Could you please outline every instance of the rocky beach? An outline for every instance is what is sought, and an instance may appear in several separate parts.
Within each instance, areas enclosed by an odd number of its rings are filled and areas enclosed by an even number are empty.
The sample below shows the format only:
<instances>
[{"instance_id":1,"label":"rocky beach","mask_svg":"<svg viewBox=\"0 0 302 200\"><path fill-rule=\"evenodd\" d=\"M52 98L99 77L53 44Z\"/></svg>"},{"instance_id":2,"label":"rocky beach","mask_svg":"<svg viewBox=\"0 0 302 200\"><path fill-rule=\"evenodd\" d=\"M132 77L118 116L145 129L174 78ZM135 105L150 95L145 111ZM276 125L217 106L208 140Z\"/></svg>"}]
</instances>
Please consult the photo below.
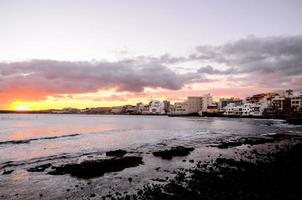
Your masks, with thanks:
<instances>
[{"instance_id":1,"label":"rocky beach","mask_svg":"<svg viewBox=\"0 0 302 200\"><path fill-rule=\"evenodd\" d=\"M2 160L0 167L0 195L1 199L162 199L301 199L301 174L302 161L301 157L302 145L301 126L288 125L285 121L277 120L229 119L171 118L161 117L161 121L166 120L163 124L153 128L144 128L149 134L152 129L154 135L164 132L157 140L150 140L145 134L140 141L138 135L143 133L142 129L132 125L132 129L124 129L117 132L128 132L132 136L136 134L136 143L115 144L110 147L98 148L105 139L104 132L89 134L67 134L63 136L45 136L37 138L24 139L28 142L10 142L15 140L2 141L0 145L3 154L5 148L13 148L18 149L20 145L24 147L37 148L41 152L40 145L45 141L48 145L43 147L51 149L56 143L62 143L66 140L77 145L76 139L88 141L89 137L93 140L100 139L96 144L89 143L93 148L81 150L81 148L72 147L72 152L68 152L44 156L34 155L27 159L18 159ZM174 123L179 121L187 122L171 132L164 128L165 123ZM157 117L141 118L135 117L130 120L150 120L159 122ZM109 120L110 124L114 120L129 120L122 117L115 116ZM110 137L117 137L116 132L110 131ZM97 117L93 120L105 120ZM106 146L111 140L107 138ZM134 134L133 129L140 131ZM222 129L228 127L228 130Z\"/></svg>"}]
</instances>

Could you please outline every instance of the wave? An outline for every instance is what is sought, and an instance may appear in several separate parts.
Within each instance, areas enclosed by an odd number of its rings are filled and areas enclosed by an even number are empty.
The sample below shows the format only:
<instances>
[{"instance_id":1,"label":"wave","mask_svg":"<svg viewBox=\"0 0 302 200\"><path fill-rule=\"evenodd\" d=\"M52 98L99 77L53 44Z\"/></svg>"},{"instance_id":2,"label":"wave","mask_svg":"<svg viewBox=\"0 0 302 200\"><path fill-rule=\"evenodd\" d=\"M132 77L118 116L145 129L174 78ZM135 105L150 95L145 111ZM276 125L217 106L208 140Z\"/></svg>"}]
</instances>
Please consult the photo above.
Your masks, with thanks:
<instances>
[{"instance_id":1,"label":"wave","mask_svg":"<svg viewBox=\"0 0 302 200\"><path fill-rule=\"evenodd\" d=\"M57 136L47 137L35 138L23 140L14 140L2 141L1 140L0 145L15 144L24 144L29 143L33 141L42 140L51 140L55 139L68 137L72 137L80 135L81 134L71 134L67 135Z\"/></svg>"}]
</instances>

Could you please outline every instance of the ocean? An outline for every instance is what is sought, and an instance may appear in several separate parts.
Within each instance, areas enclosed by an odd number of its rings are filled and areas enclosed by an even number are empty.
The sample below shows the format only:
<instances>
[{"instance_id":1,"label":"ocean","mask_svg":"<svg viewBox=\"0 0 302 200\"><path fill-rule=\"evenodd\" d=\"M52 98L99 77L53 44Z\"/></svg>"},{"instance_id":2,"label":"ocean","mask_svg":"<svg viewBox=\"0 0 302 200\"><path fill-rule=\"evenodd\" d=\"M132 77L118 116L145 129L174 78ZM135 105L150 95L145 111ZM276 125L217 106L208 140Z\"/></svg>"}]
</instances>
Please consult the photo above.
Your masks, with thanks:
<instances>
[{"instance_id":1,"label":"ocean","mask_svg":"<svg viewBox=\"0 0 302 200\"><path fill-rule=\"evenodd\" d=\"M282 120L275 120L228 118L177 117L157 116L108 115L31 114L0 114L0 175L0 197L7 199L38 199L42 195L44 199L50 199L83 198L91 193L106 194L111 191L133 191L145 184L160 177L171 177L170 172L179 168L190 168L195 160L206 160L210 157L231 153L226 150L221 150L209 147L214 143L221 139L238 137L255 136L260 136L272 134L297 134L302 135L301 127L287 124ZM128 154L142 156L144 164L136 167L131 167L118 172L107 173L102 176L87 180L67 175L56 176L45 173L49 170L38 172L30 172L28 168L48 164L56 166L68 163L78 163L84 160L105 158L105 152L118 149L126 150ZM183 146L196 148L188 157L178 157L167 161L153 156L151 152L176 146ZM132 177L133 181L129 184L128 177ZM186 163L184 159L193 161Z\"/></svg>"}]
</instances>

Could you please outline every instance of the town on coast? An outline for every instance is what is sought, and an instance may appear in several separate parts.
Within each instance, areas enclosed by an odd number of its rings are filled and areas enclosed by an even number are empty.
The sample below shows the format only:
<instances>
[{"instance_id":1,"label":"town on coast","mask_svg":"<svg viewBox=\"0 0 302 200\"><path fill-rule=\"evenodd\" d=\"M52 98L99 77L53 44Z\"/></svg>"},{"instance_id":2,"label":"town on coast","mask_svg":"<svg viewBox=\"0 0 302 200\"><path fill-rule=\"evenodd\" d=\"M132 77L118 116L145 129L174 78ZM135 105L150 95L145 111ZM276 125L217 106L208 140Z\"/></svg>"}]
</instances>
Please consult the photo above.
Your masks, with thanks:
<instances>
[{"instance_id":1,"label":"town on coast","mask_svg":"<svg viewBox=\"0 0 302 200\"><path fill-rule=\"evenodd\" d=\"M290 90L286 90L275 92L270 92L257 94L247 97L244 99L234 97L226 98L221 98L217 100L211 94L207 94L199 96L189 96L185 101L172 103L167 100L151 100L147 103L140 102L135 105L127 105L108 107L85 108L83 109L73 108L53 109L37 111L21 111L21 113L41 113L64 114L97 114L148 115L188 116L222 117L245 117L266 118L287 119L291 120L301 118L302 98L302 92ZM1 111L3 113L14 112L16 111Z\"/></svg>"}]
</instances>

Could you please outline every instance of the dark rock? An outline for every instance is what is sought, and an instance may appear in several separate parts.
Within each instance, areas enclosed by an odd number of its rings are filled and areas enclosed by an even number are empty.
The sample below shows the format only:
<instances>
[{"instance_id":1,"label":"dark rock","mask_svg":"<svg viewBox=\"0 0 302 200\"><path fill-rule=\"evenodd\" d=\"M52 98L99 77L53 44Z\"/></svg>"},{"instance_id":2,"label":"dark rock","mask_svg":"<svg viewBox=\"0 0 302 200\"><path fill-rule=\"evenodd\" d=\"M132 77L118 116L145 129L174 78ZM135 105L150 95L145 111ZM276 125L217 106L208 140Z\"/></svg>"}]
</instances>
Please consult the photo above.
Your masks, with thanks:
<instances>
[{"instance_id":1,"label":"dark rock","mask_svg":"<svg viewBox=\"0 0 302 200\"><path fill-rule=\"evenodd\" d=\"M14 170L4 170L2 174L3 175L11 174Z\"/></svg>"},{"instance_id":2,"label":"dark rock","mask_svg":"<svg viewBox=\"0 0 302 200\"><path fill-rule=\"evenodd\" d=\"M44 170L52 166L49 162L48 164L47 164L36 166L32 168L27 169L27 171L32 172L41 172L46 171Z\"/></svg>"},{"instance_id":3,"label":"dark rock","mask_svg":"<svg viewBox=\"0 0 302 200\"><path fill-rule=\"evenodd\" d=\"M135 199L150 199L154 200L169 199L180 199L184 200L201 199L213 200L224 199L228 200L239 199L251 200L260 199L301 199L302 193L301 187L302 181L302 143L293 146L284 148L273 154L273 160L269 157L265 160L262 159L255 163L245 161L242 159L237 160L226 158L219 158L211 163L199 165L195 168L190 169L190 173L186 175L182 172L177 172L175 178L170 179L168 183L163 185L157 184L152 184L146 185L135 195L130 198Z\"/></svg>"},{"instance_id":4,"label":"dark rock","mask_svg":"<svg viewBox=\"0 0 302 200\"><path fill-rule=\"evenodd\" d=\"M153 151L153 155L157 157L161 157L163 159L172 159L173 157L180 156L186 156L190 154L190 152L194 150L194 148L189 148L181 146L176 146L178 147L173 147L170 149L154 152Z\"/></svg>"},{"instance_id":5,"label":"dark rock","mask_svg":"<svg viewBox=\"0 0 302 200\"><path fill-rule=\"evenodd\" d=\"M124 156L127 152L127 151L120 149L112 151L110 151L106 152L106 156Z\"/></svg>"},{"instance_id":6,"label":"dark rock","mask_svg":"<svg viewBox=\"0 0 302 200\"><path fill-rule=\"evenodd\" d=\"M297 137L283 134L276 134L274 135L268 135L264 137L251 137L245 138L231 139L226 141L222 141L217 145L215 146L217 147L221 149L229 148L231 147L235 147L243 145L247 145L248 149L249 148L254 145L264 144L269 143L273 143L281 140L288 139L292 137ZM214 146L216 145L212 145Z\"/></svg>"},{"instance_id":7,"label":"dark rock","mask_svg":"<svg viewBox=\"0 0 302 200\"><path fill-rule=\"evenodd\" d=\"M128 195L126 195L125 198L125 200L130 200L130 196Z\"/></svg>"},{"instance_id":8,"label":"dark rock","mask_svg":"<svg viewBox=\"0 0 302 200\"><path fill-rule=\"evenodd\" d=\"M302 119L300 118L289 118L291 119L287 119L287 123L295 125L302 125Z\"/></svg>"},{"instance_id":9,"label":"dark rock","mask_svg":"<svg viewBox=\"0 0 302 200\"><path fill-rule=\"evenodd\" d=\"M143 164L142 157L128 156L130 157L117 157L109 159L101 160L90 160L84 161L80 164L76 163L67 164L62 166L56 167L54 171L49 172L49 174L54 175L58 175L69 174L76 177L81 178L89 178L101 176L105 173L112 172L117 172L130 167L135 167L141 164Z\"/></svg>"},{"instance_id":10,"label":"dark rock","mask_svg":"<svg viewBox=\"0 0 302 200\"><path fill-rule=\"evenodd\" d=\"M95 194L91 194L90 197L95 197L96 195Z\"/></svg>"},{"instance_id":11,"label":"dark rock","mask_svg":"<svg viewBox=\"0 0 302 200\"><path fill-rule=\"evenodd\" d=\"M129 182L132 182L132 178L130 176L128 179Z\"/></svg>"}]
</instances>

